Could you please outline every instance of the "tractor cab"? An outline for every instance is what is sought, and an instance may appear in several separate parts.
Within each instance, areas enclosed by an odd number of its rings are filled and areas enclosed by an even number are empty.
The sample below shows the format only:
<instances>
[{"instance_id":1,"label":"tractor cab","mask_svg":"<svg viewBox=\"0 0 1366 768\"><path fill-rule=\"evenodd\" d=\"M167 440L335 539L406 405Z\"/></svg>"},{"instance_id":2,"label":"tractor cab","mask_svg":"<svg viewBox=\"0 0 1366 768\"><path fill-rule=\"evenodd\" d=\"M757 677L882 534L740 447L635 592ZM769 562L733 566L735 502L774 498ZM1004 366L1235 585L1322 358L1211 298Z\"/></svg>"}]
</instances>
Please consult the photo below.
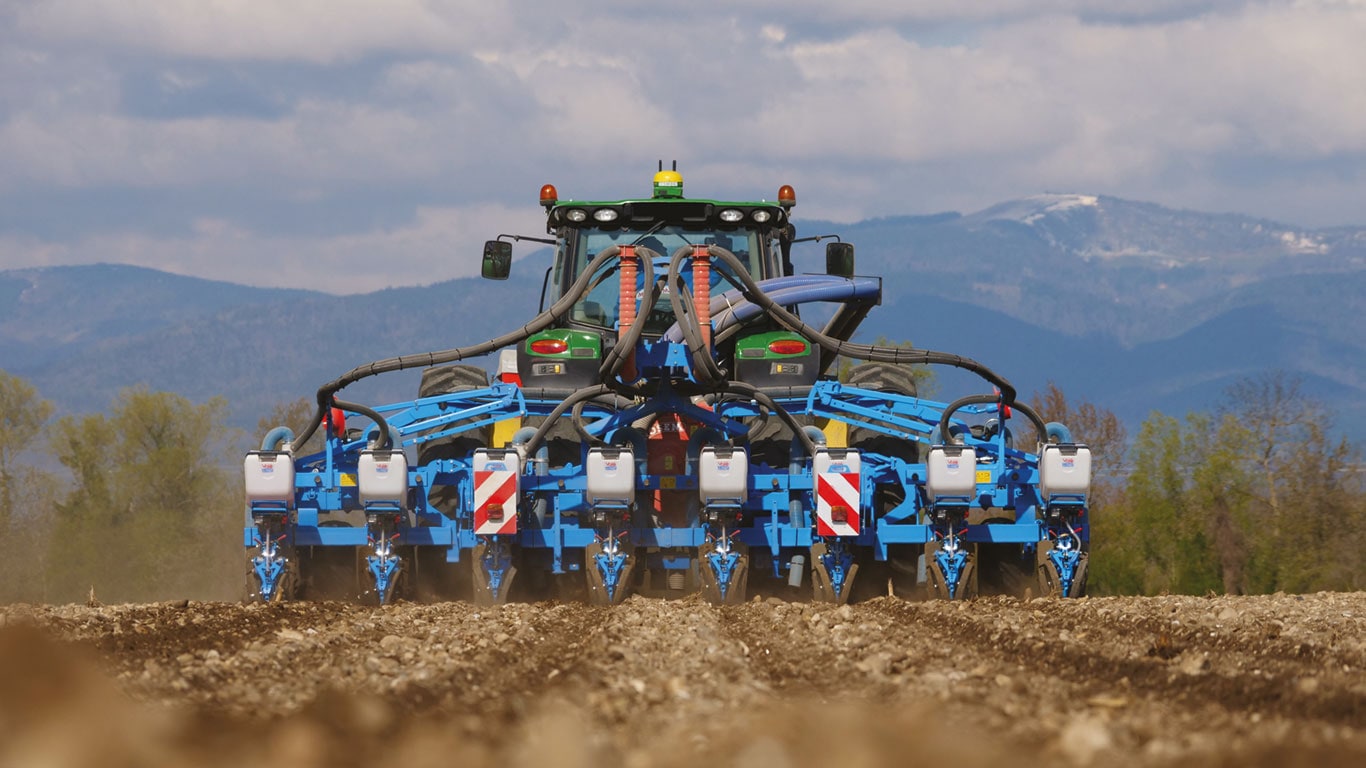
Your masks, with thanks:
<instances>
[{"instance_id":1,"label":"tractor cab","mask_svg":"<svg viewBox=\"0 0 1366 768\"><path fill-rule=\"evenodd\" d=\"M651 343L678 333L672 294L681 292L691 304L699 296L717 300L726 293L736 296L743 286L738 271L757 282L793 274L790 255L794 232L788 218L796 196L791 186L782 186L775 201L736 202L683 197L683 177L675 170L665 170L661 164L648 198L605 201L563 200L554 185L543 185L539 199L547 214L547 231L553 238L527 238L555 246L554 261L547 275L542 310L574 292L573 306L551 329L531 338L518 351L520 375L546 388L574 388L596 383L600 357L616 345L631 325L640 325L639 338ZM511 260L511 243L497 240L485 243L484 276L506 278ZM737 339L734 333L715 348L719 360L734 360ZM746 320L746 336L778 330L762 317ZM803 367L798 385L814 380L817 365ZM713 258L718 248L735 259ZM618 258L599 259L604 252L622 255ZM562 363L539 358L562 355ZM593 270L583 289L584 272ZM673 264L674 281L668 279Z\"/></svg>"},{"instance_id":2,"label":"tractor cab","mask_svg":"<svg viewBox=\"0 0 1366 768\"><path fill-rule=\"evenodd\" d=\"M556 252L548 290L550 302L562 296L599 254L611 247L634 246L638 255L649 255L655 280L665 278L671 258L682 249L689 251L697 246L719 246L737 257L756 281L782 275L791 231L786 213L795 197L779 203L765 202L734 203L683 198L682 176L675 171L662 170L655 177L650 199L588 202L558 199L553 185L542 189L541 203L547 210L547 232L555 236ZM601 264L591 281L589 291L576 302L568 318L568 326L590 330L616 330L620 325L620 263ZM652 306L639 308L646 338L659 338L675 321L668 294L675 287L666 285ZM717 262L709 270L709 289L713 295L740 287L732 266ZM643 269L636 269L634 297L639 303L649 291ZM689 293L694 292L694 270L685 269L679 274Z\"/></svg>"}]
</instances>

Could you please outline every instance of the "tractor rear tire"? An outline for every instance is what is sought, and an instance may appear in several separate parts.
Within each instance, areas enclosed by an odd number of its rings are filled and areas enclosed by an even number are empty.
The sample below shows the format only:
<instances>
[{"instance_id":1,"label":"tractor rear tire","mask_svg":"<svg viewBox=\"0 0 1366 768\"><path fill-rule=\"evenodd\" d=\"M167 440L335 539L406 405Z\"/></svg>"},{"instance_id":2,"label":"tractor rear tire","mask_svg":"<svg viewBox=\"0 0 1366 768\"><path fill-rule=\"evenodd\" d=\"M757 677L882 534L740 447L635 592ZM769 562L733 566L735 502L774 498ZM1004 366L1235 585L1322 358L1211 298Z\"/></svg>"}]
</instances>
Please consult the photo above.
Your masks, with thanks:
<instances>
[{"instance_id":1,"label":"tractor rear tire","mask_svg":"<svg viewBox=\"0 0 1366 768\"><path fill-rule=\"evenodd\" d=\"M489 387L489 376L483 369L469 365L455 365L425 369L423 373L418 394L420 398L424 398ZM459 434L422 443L418 447L418 465L424 465L440 459L464 459L469 457L475 449L488 446L489 437L489 427L482 427ZM458 507L458 493L455 487L433 484L429 494L430 503L446 515L452 515Z\"/></svg>"},{"instance_id":2,"label":"tractor rear tire","mask_svg":"<svg viewBox=\"0 0 1366 768\"><path fill-rule=\"evenodd\" d=\"M847 383L851 386L866 389L889 392L913 397L917 397L918 387L913 372L904 366L891 363L877 362L859 364L851 369Z\"/></svg>"},{"instance_id":3,"label":"tractor rear tire","mask_svg":"<svg viewBox=\"0 0 1366 768\"><path fill-rule=\"evenodd\" d=\"M472 365L463 364L428 368L423 373L419 387L419 397L427 397L480 388L488 387L490 382L487 372L483 369Z\"/></svg>"},{"instance_id":4,"label":"tractor rear tire","mask_svg":"<svg viewBox=\"0 0 1366 768\"><path fill-rule=\"evenodd\" d=\"M794 432L778 415L770 414L765 422L752 431L747 437L747 450L751 464L766 464L775 469L786 469L791 461ZM816 419L804 415L794 414L794 420L801 426L814 425Z\"/></svg>"},{"instance_id":5,"label":"tractor rear tire","mask_svg":"<svg viewBox=\"0 0 1366 768\"><path fill-rule=\"evenodd\" d=\"M902 366L886 363L873 362L855 366L849 376L848 384L856 387L911 397L917 397L917 384L911 371ZM919 444L913 441L899 439L864 427L852 427L849 432L848 444L852 448L898 457L909 463L916 463L919 459ZM898 494L901 489L895 485Z\"/></svg>"},{"instance_id":6,"label":"tractor rear tire","mask_svg":"<svg viewBox=\"0 0 1366 768\"><path fill-rule=\"evenodd\" d=\"M487 372L475 366L467 365L456 365L428 369L424 371L419 388L419 399L477 389L487 388L490 384ZM482 427L462 434L419 444L418 461L422 465L434 459L463 458L476 448L488 446L489 427Z\"/></svg>"}]
</instances>

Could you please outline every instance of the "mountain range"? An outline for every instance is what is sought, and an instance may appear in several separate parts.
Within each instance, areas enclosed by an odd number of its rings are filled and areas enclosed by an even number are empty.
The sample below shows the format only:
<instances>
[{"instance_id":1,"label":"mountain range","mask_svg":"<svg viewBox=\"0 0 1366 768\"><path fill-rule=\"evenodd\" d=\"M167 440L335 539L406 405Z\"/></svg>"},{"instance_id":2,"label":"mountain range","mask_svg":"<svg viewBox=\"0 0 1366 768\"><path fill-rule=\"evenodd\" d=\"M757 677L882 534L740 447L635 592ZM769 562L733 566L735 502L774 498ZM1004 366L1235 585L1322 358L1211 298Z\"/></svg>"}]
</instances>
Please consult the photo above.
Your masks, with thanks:
<instances>
[{"instance_id":1,"label":"mountain range","mask_svg":"<svg viewBox=\"0 0 1366 768\"><path fill-rule=\"evenodd\" d=\"M1118 413L1132 428L1154 409L1178 416L1219 403L1228 385L1263 372L1284 371L1299 378L1304 392L1326 404L1343 434L1356 434L1366 423L1366 227L1305 228L1239 215L1188 211L1103 196L1046 193L1003 203L975 213L880 218L849 224L796 220L800 235L836 234L857 246L857 273L883 277L883 303L862 326L858 340L888 339L975 358L1008 377L1025 396L1055 381L1072 400L1087 400ZM549 250L520 252L511 280L491 283L474 277L345 297L305 290L255 288L112 264L0 271L0 368L27 379L64 412L104 410L119 390L133 385L178 392L198 401L220 394L230 402L230 423L249 430L276 404L312 395L318 385L366 361L480 342L521 325L536 312ZM348 399L377 403L414 397L419 374L404 372L359 383L345 390ZM957 371L939 374L937 398L947 399L982 389ZM800 272L823 267L818 244L799 244L794 260Z\"/></svg>"}]
</instances>

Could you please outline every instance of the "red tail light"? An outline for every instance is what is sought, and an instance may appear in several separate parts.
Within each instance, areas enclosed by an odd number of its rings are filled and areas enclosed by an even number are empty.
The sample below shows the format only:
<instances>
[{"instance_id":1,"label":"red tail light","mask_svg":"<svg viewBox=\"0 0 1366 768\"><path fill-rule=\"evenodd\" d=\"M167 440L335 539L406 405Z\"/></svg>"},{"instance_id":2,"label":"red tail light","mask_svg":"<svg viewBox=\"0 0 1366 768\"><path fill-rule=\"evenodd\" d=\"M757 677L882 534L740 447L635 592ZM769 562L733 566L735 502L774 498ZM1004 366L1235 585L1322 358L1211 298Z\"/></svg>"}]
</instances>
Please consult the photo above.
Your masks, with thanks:
<instances>
[{"instance_id":1,"label":"red tail light","mask_svg":"<svg viewBox=\"0 0 1366 768\"><path fill-rule=\"evenodd\" d=\"M767 346L768 350L776 354L794 355L795 354L803 354L807 352L809 347L805 341L788 339L778 339L770 342Z\"/></svg>"},{"instance_id":2,"label":"red tail light","mask_svg":"<svg viewBox=\"0 0 1366 768\"><path fill-rule=\"evenodd\" d=\"M850 510L849 507L841 505L835 505L831 507L831 519L834 524L844 524L848 522Z\"/></svg>"},{"instance_id":3,"label":"red tail light","mask_svg":"<svg viewBox=\"0 0 1366 768\"><path fill-rule=\"evenodd\" d=\"M566 341L559 339L542 339L531 342L530 349L533 353L549 355L564 353L568 349L568 345Z\"/></svg>"}]
</instances>

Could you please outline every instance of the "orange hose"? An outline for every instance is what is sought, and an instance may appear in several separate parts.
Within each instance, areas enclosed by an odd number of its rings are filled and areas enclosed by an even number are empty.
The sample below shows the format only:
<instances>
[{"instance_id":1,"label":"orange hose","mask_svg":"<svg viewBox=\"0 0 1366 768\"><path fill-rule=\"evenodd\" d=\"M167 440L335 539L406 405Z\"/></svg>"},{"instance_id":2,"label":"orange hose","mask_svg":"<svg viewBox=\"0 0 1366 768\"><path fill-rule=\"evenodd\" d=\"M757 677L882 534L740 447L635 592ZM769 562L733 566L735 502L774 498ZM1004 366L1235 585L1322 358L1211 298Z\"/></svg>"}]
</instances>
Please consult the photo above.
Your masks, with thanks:
<instances>
[{"instance_id":1,"label":"orange hose","mask_svg":"<svg viewBox=\"0 0 1366 768\"><path fill-rule=\"evenodd\" d=\"M634 245L624 245L620 247L619 292L619 322L618 341L624 339L637 319L636 294L636 284L639 265ZM627 381L634 379L636 375L634 364L634 351L632 350L621 370Z\"/></svg>"},{"instance_id":2,"label":"orange hose","mask_svg":"<svg viewBox=\"0 0 1366 768\"><path fill-rule=\"evenodd\" d=\"M710 294L710 254L707 245L695 245L693 255L693 288L694 308L704 342L709 348L711 341Z\"/></svg>"}]
</instances>

